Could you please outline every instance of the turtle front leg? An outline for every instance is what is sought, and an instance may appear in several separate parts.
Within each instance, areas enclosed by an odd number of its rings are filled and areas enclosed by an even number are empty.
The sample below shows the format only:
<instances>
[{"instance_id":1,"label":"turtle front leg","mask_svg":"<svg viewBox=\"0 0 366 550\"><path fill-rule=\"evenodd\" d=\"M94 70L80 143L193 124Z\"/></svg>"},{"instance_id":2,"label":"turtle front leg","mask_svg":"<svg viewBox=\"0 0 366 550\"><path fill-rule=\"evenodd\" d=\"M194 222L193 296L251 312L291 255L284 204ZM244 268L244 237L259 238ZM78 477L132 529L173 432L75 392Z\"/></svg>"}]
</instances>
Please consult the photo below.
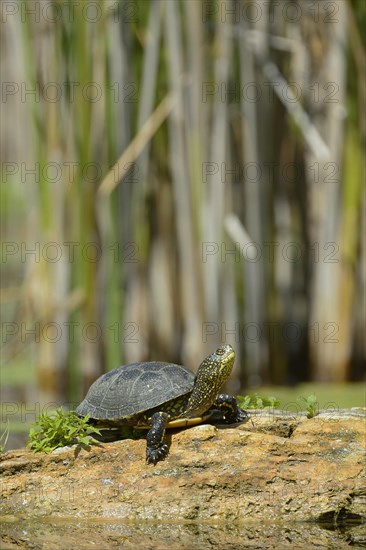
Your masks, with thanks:
<instances>
[{"instance_id":1,"label":"turtle front leg","mask_svg":"<svg viewBox=\"0 0 366 550\"><path fill-rule=\"evenodd\" d=\"M243 422L248 418L248 414L242 409L238 407L236 398L234 396L226 394L219 394L216 399L213 407L220 410L222 416L222 420L226 423L232 423Z\"/></svg>"},{"instance_id":2,"label":"turtle front leg","mask_svg":"<svg viewBox=\"0 0 366 550\"><path fill-rule=\"evenodd\" d=\"M168 453L168 445L164 443L165 429L166 424L169 419L169 415L164 412L157 412L152 415L150 422L151 426L146 438L147 442L146 453L146 461L155 465L158 461L160 459L164 458Z\"/></svg>"}]
</instances>

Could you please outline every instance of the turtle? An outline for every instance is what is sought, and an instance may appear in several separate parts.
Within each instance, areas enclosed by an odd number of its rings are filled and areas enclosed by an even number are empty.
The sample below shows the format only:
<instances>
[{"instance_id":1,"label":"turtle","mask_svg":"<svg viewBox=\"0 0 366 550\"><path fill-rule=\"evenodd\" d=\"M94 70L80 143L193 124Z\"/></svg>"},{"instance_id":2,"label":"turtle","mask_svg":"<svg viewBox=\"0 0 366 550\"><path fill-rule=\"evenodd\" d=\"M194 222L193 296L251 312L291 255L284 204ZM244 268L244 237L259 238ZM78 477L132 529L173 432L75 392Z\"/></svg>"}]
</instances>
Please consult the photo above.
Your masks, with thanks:
<instances>
[{"instance_id":1,"label":"turtle","mask_svg":"<svg viewBox=\"0 0 366 550\"><path fill-rule=\"evenodd\" d=\"M98 378L90 387L85 398L76 409L76 413L83 417L89 414L89 421L96 425L105 427L130 426L147 429L146 462L155 464L168 455L168 446L165 440L165 429L185 427L199 424L210 419L216 422L233 423L245 421L248 416L246 412L238 407L236 398L231 395L219 393L231 373L235 358L235 352L231 345L224 345L205 358L199 366L196 374L184 366L166 362L153 361L128 364L109 371Z\"/></svg>"}]
</instances>

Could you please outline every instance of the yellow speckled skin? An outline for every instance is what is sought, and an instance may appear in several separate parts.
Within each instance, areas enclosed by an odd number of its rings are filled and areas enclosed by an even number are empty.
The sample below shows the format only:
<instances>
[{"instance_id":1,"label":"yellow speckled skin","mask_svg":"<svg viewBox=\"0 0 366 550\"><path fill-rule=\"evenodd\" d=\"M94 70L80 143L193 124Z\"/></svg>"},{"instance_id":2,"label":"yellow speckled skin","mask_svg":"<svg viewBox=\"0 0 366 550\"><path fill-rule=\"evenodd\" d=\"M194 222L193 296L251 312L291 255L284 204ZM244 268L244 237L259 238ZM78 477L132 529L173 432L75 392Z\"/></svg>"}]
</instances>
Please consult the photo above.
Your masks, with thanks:
<instances>
[{"instance_id":1,"label":"yellow speckled skin","mask_svg":"<svg viewBox=\"0 0 366 550\"><path fill-rule=\"evenodd\" d=\"M182 413L182 418L199 417L212 406L221 389L230 376L234 363L235 357L235 353L233 349L230 345L226 345L219 348L202 362L197 371L194 388L189 398L186 410Z\"/></svg>"}]
</instances>

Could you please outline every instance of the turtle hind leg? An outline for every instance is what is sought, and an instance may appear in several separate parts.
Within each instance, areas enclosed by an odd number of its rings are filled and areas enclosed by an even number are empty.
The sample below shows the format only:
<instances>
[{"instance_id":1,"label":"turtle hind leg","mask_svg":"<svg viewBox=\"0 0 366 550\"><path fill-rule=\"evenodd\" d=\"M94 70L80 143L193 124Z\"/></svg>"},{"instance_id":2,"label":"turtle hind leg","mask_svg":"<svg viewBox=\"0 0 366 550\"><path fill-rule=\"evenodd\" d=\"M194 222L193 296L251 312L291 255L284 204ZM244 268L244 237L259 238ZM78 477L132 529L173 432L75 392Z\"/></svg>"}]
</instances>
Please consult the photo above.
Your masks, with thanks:
<instances>
[{"instance_id":1,"label":"turtle hind leg","mask_svg":"<svg viewBox=\"0 0 366 550\"><path fill-rule=\"evenodd\" d=\"M219 410L221 414L221 419L226 423L234 423L246 421L249 415L242 409L238 407L236 398L234 396L226 394L219 394L216 399L212 407Z\"/></svg>"},{"instance_id":2,"label":"turtle hind leg","mask_svg":"<svg viewBox=\"0 0 366 550\"><path fill-rule=\"evenodd\" d=\"M165 427L169 419L169 415L164 412L156 412L151 417L150 421L151 427L146 438L147 442L146 453L146 461L155 465L159 460L165 458L168 453L168 446L165 442Z\"/></svg>"}]
</instances>

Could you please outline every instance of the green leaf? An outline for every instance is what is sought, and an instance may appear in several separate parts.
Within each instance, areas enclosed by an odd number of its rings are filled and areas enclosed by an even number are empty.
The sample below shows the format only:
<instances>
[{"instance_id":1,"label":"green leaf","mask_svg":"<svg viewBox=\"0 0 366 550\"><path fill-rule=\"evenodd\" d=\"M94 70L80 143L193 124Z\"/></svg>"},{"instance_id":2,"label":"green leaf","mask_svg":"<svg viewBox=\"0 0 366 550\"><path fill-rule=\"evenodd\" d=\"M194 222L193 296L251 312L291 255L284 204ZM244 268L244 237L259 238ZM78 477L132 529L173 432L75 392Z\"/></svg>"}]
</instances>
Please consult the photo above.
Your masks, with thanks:
<instances>
[{"instance_id":1,"label":"green leaf","mask_svg":"<svg viewBox=\"0 0 366 550\"><path fill-rule=\"evenodd\" d=\"M95 443L99 443L89 434L96 433L100 435L99 430L88 423L89 415L83 418L78 416L74 411L65 412L60 408L48 415L42 413L30 429L28 445L35 452L41 451L49 453L59 447L74 445L79 442L88 445Z\"/></svg>"},{"instance_id":2,"label":"green leaf","mask_svg":"<svg viewBox=\"0 0 366 550\"><path fill-rule=\"evenodd\" d=\"M278 399L272 396L270 397L259 396L256 392L255 394L251 394L244 396L237 395L238 404L240 408L247 409L259 409L269 407L278 407L280 403Z\"/></svg>"},{"instance_id":3,"label":"green leaf","mask_svg":"<svg viewBox=\"0 0 366 550\"><path fill-rule=\"evenodd\" d=\"M315 394L311 394L306 398L302 396L300 398L304 403L306 407L307 413L307 418L312 418L318 414L318 410L319 404L317 398Z\"/></svg>"}]
</instances>

